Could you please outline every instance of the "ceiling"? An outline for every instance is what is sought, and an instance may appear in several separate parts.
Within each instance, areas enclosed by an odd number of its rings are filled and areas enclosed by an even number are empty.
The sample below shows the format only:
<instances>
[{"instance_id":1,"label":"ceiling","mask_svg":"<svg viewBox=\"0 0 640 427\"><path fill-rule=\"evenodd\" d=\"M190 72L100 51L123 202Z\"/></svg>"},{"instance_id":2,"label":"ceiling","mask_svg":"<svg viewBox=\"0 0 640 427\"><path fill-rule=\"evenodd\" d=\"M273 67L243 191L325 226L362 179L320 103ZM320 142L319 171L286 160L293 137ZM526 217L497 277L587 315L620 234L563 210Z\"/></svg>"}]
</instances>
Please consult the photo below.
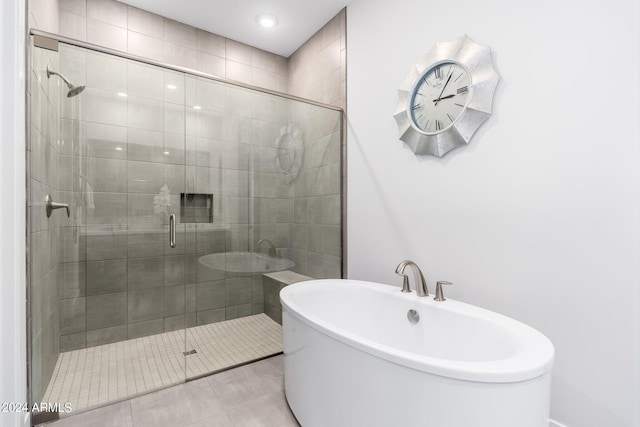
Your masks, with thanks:
<instances>
[{"instance_id":1,"label":"ceiling","mask_svg":"<svg viewBox=\"0 0 640 427\"><path fill-rule=\"evenodd\" d=\"M180 0L118 0L121 2L201 29L274 53L288 57L352 0ZM262 28L256 22L257 15L268 14L277 17L279 24L272 28Z\"/></svg>"}]
</instances>

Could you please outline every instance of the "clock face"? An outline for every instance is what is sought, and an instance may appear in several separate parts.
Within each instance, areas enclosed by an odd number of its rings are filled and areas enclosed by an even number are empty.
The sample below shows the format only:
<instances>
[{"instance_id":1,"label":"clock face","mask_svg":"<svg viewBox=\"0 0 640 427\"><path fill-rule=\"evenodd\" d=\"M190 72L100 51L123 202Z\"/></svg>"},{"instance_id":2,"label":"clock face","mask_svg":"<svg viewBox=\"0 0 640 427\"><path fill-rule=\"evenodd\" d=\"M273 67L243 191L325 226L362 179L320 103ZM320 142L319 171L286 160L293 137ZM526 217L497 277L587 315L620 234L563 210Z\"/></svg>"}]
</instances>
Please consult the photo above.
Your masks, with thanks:
<instances>
[{"instance_id":1,"label":"clock face","mask_svg":"<svg viewBox=\"0 0 640 427\"><path fill-rule=\"evenodd\" d=\"M469 75L463 66L455 62L442 62L428 69L416 84L410 99L409 109L411 120L420 131L427 134L436 134L447 130L462 114L465 108L469 92L470 80Z\"/></svg>"}]
</instances>

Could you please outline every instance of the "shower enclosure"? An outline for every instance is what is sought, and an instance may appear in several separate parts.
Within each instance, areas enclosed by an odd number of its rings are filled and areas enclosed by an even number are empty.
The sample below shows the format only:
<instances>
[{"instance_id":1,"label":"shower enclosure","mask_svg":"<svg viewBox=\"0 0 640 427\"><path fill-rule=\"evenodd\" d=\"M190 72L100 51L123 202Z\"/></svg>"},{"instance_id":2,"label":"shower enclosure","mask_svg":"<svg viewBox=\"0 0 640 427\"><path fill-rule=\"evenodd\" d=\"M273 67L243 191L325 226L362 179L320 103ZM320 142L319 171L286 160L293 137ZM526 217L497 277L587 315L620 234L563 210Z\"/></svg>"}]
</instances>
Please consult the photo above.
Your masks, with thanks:
<instances>
[{"instance_id":1,"label":"shower enclosure","mask_svg":"<svg viewBox=\"0 0 640 427\"><path fill-rule=\"evenodd\" d=\"M27 155L29 207L29 270L30 393L32 402L69 403L75 412L96 407L281 352L280 325L264 313L263 275L285 269L313 278L342 278L342 110L218 79L211 76L145 60L38 32L29 53L30 135ZM47 199L60 209L47 210Z\"/></svg>"}]
</instances>

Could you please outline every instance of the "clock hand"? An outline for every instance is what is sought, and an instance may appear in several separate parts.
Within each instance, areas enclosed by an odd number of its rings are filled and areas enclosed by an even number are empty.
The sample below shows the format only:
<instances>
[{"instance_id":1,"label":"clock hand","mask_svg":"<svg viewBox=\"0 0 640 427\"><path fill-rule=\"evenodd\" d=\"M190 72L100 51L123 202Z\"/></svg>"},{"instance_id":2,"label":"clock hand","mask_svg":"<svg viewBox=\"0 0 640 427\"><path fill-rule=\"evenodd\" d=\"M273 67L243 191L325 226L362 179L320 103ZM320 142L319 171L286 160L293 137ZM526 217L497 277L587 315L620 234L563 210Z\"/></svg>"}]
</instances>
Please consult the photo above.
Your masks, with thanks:
<instances>
[{"instance_id":1,"label":"clock hand","mask_svg":"<svg viewBox=\"0 0 640 427\"><path fill-rule=\"evenodd\" d=\"M448 78L447 81L443 87L443 88L437 100L436 101L435 105L437 105L438 100L442 98L441 97L443 93L451 79L453 73L450 73Z\"/></svg>"},{"instance_id":2,"label":"clock hand","mask_svg":"<svg viewBox=\"0 0 640 427\"><path fill-rule=\"evenodd\" d=\"M438 101L451 98L457 95L458 94L452 94L447 96L436 98L438 99L434 99L433 102L438 102Z\"/></svg>"}]
</instances>

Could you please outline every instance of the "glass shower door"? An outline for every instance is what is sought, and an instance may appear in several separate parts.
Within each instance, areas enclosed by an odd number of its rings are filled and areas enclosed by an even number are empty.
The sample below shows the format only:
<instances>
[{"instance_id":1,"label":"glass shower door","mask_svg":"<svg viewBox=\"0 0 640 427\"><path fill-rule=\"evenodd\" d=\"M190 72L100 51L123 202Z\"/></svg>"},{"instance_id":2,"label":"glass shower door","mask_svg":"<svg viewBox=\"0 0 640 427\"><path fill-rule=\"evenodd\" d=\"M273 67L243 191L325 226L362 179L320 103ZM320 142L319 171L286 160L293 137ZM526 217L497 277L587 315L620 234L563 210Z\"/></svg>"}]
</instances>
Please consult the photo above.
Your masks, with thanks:
<instances>
[{"instance_id":1,"label":"glass shower door","mask_svg":"<svg viewBox=\"0 0 640 427\"><path fill-rule=\"evenodd\" d=\"M186 76L187 129L187 190L193 211L182 218L186 222L191 244L187 243L191 288L187 289L187 298L195 303L187 306L188 315L187 347L195 352L187 358L187 378L194 378L274 354L282 351L280 326L264 314L262 276L269 271L264 260L267 256L256 253L255 248L261 234L256 228L256 216L260 215L255 196L254 174L262 167L259 158L261 147L256 144L261 138L270 139L267 135L277 135L278 127L262 119L259 110L270 110L271 115L279 105L256 104L257 97L264 95L253 90L195 76ZM275 236L270 236L271 242L279 243ZM278 186L272 181L272 190ZM275 253L268 259L275 260Z\"/></svg>"},{"instance_id":2,"label":"glass shower door","mask_svg":"<svg viewBox=\"0 0 640 427\"><path fill-rule=\"evenodd\" d=\"M56 326L46 333L47 347L42 347L44 325L32 332L32 364L32 402L69 402L73 411L84 410L185 381L185 329L187 322L186 228L181 219L181 201L186 193L185 106L185 77L182 73L82 48L60 44L58 53L34 48L33 72L37 87L48 100L31 112L39 126L45 120L52 131L42 132L39 128L31 155L32 214L36 227L32 227L31 246L47 242L50 251L34 251L32 264L31 307L32 316L42 317L41 300L55 300L47 315ZM50 193L55 202L69 205L69 217L64 209L54 210L48 218L35 211L43 208L44 193ZM85 90L67 98L68 88L56 75L46 78L46 65ZM170 243L170 218L175 218L174 228L175 246ZM43 262L47 265L47 286L43 286Z\"/></svg>"},{"instance_id":3,"label":"glass shower door","mask_svg":"<svg viewBox=\"0 0 640 427\"><path fill-rule=\"evenodd\" d=\"M192 211L181 219L187 223L188 280L187 303L187 348L193 352L187 359L187 378L193 378L282 352L281 315L278 291L289 280L341 277L341 112L253 89L194 76L186 75L187 190Z\"/></svg>"}]
</instances>

